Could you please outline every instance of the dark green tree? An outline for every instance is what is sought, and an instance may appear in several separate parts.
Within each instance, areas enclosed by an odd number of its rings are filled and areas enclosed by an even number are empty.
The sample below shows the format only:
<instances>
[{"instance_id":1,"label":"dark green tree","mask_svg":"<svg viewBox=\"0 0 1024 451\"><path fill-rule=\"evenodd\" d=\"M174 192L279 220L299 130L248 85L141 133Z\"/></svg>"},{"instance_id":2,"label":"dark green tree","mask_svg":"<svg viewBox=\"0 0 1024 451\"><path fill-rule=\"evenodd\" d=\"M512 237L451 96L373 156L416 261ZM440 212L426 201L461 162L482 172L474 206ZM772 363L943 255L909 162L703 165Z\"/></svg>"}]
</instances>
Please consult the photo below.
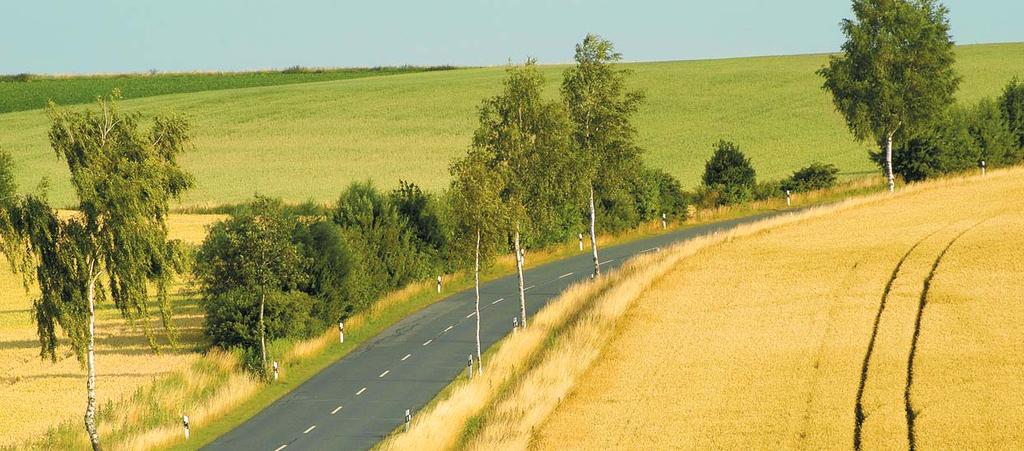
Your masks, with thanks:
<instances>
[{"instance_id":1,"label":"dark green tree","mask_svg":"<svg viewBox=\"0 0 1024 451\"><path fill-rule=\"evenodd\" d=\"M804 192L824 189L832 187L836 183L839 170L832 164L825 164L818 162L814 162L809 165L796 171L788 178L782 182L781 187L784 190L788 190L794 192Z\"/></svg>"},{"instance_id":2,"label":"dark green tree","mask_svg":"<svg viewBox=\"0 0 1024 451\"><path fill-rule=\"evenodd\" d=\"M1024 157L1024 147L1020 146L1018 139L997 103L988 98L983 98L976 105L965 112L961 121L966 124L967 129L979 151L980 159L985 161L988 167L995 167L1013 165L1020 163Z\"/></svg>"},{"instance_id":3,"label":"dark green tree","mask_svg":"<svg viewBox=\"0 0 1024 451\"><path fill-rule=\"evenodd\" d=\"M10 193L5 193L5 241L15 233L19 249L29 256L31 278L39 285L39 296L32 305L43 357L56 358L58 325L69 338L70 345L87 371L87 405L84 421L93 449L101 448L96 424L95 315L97 303L111 300L124 318L134 326L141 325L154 348L155 338L149 325L151 285L156 287L156 305L169 339L173 340L170 321L171 311L167 290L173 276L183 269L180 242L168 240L166 220L170 203L191 186L191 177L177 165L176 159L189 141L189 124L180 116L162 116L155 118L149 133L140 132L138 125L141 115L119 112L117 91L108 98L98 100L99 111L61 110L51 103L48 109L52 124L49 134L51 144L59 157L67 163L78 200L77 213L69 216L60 215L46 203L45 196L33 195L11 200Z\"/></svg>"},{"instance_id":4,"label":"dark green tree","mask_svg":"<svg viewBox=\"0 0 1024 451\"><path fill-rule=\"evenodd\" d=\"M427 269L424 264L427 259L420 253L415 232L387 195L376 188L369 182L357 182L350 185L341 195L333 212L332 218L335 223L342 227L350 244L363 244L367 253L364 262L369 266L368 271L376 286L380 287L380 293L403 285L425 275Z\"/></svg>"},{"instance_id":5,"label":"dark green tree","mask_svg":"<svg viewBox=\"0 0 1024 451\"><path fill-rule=\"evenodd\" d=\"M527 324L521 236L525 230L550 224L549 216L565 210L565 206L578 202L579 185L574 181L572 155L565 150L569 148L569 122L563 107L559 101L546 102L542 98L544 79L531 58L523 66L508 68L503 93L483 101L479 111L479 125L472 144L495 159L488 164L502 173L504 184L499 195L505 207L518 276L521 323Z\"/></svg>"},{"instance_id":6,"label":"dark green tree","mask_svg":"<svg viewBox=\"0 0 1024 451\"><path fill-rule=\"evenodd\" d=\"M256 198L225 221L213 226L199 251L195 268L195 273L204 293L204 297L209 301L234 290L246 290L253 298L252 306L258 306L257 334L259 338L260 372L265 371L267 363L265 310L267 295L276 292L294 290L306 277L303 270L308 265L291 236L298 224L296 219L285 212L280 200L257 196Z\"/></svg>"},{"instance_id":7,"label":"dark green tree","mask_svg":"<svg viewBox=\"0 0 1024 451\"><path fill-rule=\"evenodd\" d=\"M742 202L750 199L756 184L756 173L750 161L734 143L723 140L716 144L714 155L706 162L704 174L702 179L705 186L720 193L719 204L730 204Z\"/></svg>"},{"instance_id":8,"label":"dark green tree","mask_svg":"<svg viewBox=\"0 0 1024 451\"><path fill-rule=\"evenodd\" d=\"M817 73L825 79L823 88L831 93L837 110L842 113L853 135L859 140L874 139L884 153L885 169L890 191L894 190L892 157L894 136L901 130L906 136L913 136L921 129L927 127L953 102L960 80L954 69L954 44L949 34L950 28L945 7L934 0L854 0L851 5L856 19L844 19L840 25L846 38L840 54L832 56L828 64Z\"/></svg>"},{"instance_id":9,"label":"dark green tree","mask_svg":"<svg viewBox=\"0 0 1024 451\"><path fill-rule=\"evenodd\" d=\"M1017 138L1018 147L1024 149L1024 83L1015 77L1005 88L998 100L1001 111L1008 124L1009 128Z\"/></svg>"},{"instance_id":10,"label":"dark green tree","mask_svg":"<svg viewBox=\"0 0 1024 451\"><path fill-rule=\"evenodd\" d=\"M581 44L576 45L575 59L576 65L564 72L561 94L572 124L571 136L577 165L576 180L589 191L589 208L590 230L595 277L600 275L600 265L596 240L596 230L595 189L610 192L620 187L615 186L641 172L642 164L640 158L641 150L635 143L636 132L631 122L631 117L637 110L643 99L642 92L627 90L626 80L631 71L616 68L615 64L623 57L615 51L612 43L594 34L588 34Z\"/></svg>"}]
</instances>

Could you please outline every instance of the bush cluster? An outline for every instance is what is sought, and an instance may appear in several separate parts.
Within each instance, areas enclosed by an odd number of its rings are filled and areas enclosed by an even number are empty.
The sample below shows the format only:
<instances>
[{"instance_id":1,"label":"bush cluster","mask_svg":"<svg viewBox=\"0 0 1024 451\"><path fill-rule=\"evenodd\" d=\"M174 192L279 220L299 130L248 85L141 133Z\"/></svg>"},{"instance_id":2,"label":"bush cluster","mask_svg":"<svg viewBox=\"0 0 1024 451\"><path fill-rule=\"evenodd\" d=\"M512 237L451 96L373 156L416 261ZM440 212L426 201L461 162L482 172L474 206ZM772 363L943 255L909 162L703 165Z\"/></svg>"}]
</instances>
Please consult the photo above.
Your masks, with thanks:
<instances>
[{"instance_id":1,"label":"bush cluster","mask_svg":"<svg viewBox=\"0 0 1024 451\"><path fill-rule=\"evenodd\" d=\"M1024 161L1024 121L1024 84L1013 79L998 100L984 99L972 106L955 106L946 111L935 123L916 132L903 134L898 142L902 143L893 150L893 171L909 183L943 174L959 172L978 167L983 161L988 168L1014 165ZM884 155L874 151L871 157L884 169Z\"/></svg>"},{"instance_id":2,"label":"bush cluster","mask_svg":"<svg viewBox=\"0 0 1024 451\"><path fill-rule=\"evenodd\" d=\"M215 344L224 347L252 348L258 345L258 305L260 293L266 293L265 318L267 339L306 338L365 308L380 295L414 280L447 270L447 237L437 200L412 184L403 183L401 188L391 193L382 192L369 183L355 183L345 190L334 207L319 215L299 215L296 208L285 208L279 200L259 198L244 206L233 209L228 220L214 226L199 250L194 271L200 284L207 315L205 329ZM245 231L266 223L281 224L286 231L264 247L275 249L291 248L299 256L297 265L271 268L274 286L262 287L249 273L247 259L253 252L247 248ZM316 212L322 209L297 209Z\"/></svg>"}]
</instances>

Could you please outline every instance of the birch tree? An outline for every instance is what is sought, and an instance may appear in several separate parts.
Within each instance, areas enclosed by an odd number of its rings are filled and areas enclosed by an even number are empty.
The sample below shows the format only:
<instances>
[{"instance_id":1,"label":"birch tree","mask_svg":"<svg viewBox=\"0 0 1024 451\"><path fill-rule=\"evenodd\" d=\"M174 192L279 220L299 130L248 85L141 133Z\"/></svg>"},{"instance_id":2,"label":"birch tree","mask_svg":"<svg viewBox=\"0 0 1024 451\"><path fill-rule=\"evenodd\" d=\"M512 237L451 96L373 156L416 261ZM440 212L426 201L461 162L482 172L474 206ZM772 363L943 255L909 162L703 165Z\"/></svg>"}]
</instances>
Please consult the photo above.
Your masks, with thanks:
<instances>
[{"instance_id":1,"label":"birch tree","mask_svg":"<svg viewBox=\"0 0 1024 451\"><path fill-rule=\"evenodd\" d=\"M461 255L471 255L474 262L475 311L476 329L476 350L479 373L483 373L482 350L480 338L481 319L480 308L480 275L481 265L489 263L502 238L503 226L507 221L506 211L500 199L500 194L504 187L503 171L497 170L494 166L496 160L493 154L485 149L473 147L468 152L466 156L451 165L452 184L450 192L450 198L457 233L462 239L456 241L455 245Z\"/></svg>"},{"instance_id":2,"label":"birch tree","mask_svg":"<svg viewBox=\"0 0 1024 451\"><path fill-rule=\"evenodd\" d=\"M536 67L534 60L530 59L523 66L508 68L503 93L483 101L479 111L479 125L472 144L494 158L490 165L503 172L504 185L499 196L505 208L517 270L521 320L524 327L527 322L522 251L522 236L525 229L532 227L534 217L557 210L556 205L563 198L572 196L573 187L578 185L571 182L573 176L570 171L571 157L566 151L569 147L567 115L559 101L545 102L542 98L544 79ZM546 222L545 218L538 218L538 223Z\"/></svg>"},{"instance_id":3,"label":"birch tree","mask_svg":"<svg viewBox=\"0 0 1024 451\"><path fill-rule=\"evenodd\" d=\"M176 158L189 141L189 125L181 116L156 117L148 134L140 132L138 124L141 115L122 113L117 108L117 91L110 98L98 100L99 110L78 112L58 109L52 102L48 110L52 123L49 135L51 144L59 157L67 163L78 200L77 212L69 216L58 215L42 195L24 196L9 211L10 223L23 245L19 248L29 256L31 277L39 286L39 297L32 302L42 356L56 360L57 326L65 332L76 355L87 371L87 403L84 422L93 449L101 449L96 421L97 391L95 344L97 304L110 300L130 325L141 326L151 345L155 347L155 338L150 324L150 286L156 286L156 307L170 340L170 306L167 289L172 277L181 270L180 242L168 240L166 221L170 201L177 198L192 185L191 177L177 165Z\"/></svg>"},{"instance_id":4,"label":"birch tree","mask_svg":"<svg viewBox=\"0 0 1024 451\"><path fill-rule=\"evenodd\" d=\"M600 275L600 264L596 234L595 190L605 184L614 183L616 177L621 177L626 168L639 162L640 149L634 142L636 132L629 119L643 100L642 92L626 90L626 79L631 71L616 68L614 64L622 59L622 55L616 52L612 43L594 34L588 34L581 44L577 44L575 54L576 65L564 72L561 94L572 124L572 139L579 166L577 179L588 191L589 232L591 240L595 277Z\"/></svg>"},{"instance_id":5,"label":"birch tree","mask_svg":"<svg viewBox=\"0 0 1024 451\"><path fill-rule=\"evenodd\" d=\"M855 18L842 20L841 29L846 38L841 53L830 57L829 63L817 72L825 80L823 89L831 92L836 109L843 115L851 132L859 140L874 139L884 154L884 168L890 193L895 187L892 157L894 139L899 131L908 136L933 121L953 102L960 80L954 69L954 43L951 37L946 7L933 0L853 0L852 7Z\"/></svg>"}]
</instances>

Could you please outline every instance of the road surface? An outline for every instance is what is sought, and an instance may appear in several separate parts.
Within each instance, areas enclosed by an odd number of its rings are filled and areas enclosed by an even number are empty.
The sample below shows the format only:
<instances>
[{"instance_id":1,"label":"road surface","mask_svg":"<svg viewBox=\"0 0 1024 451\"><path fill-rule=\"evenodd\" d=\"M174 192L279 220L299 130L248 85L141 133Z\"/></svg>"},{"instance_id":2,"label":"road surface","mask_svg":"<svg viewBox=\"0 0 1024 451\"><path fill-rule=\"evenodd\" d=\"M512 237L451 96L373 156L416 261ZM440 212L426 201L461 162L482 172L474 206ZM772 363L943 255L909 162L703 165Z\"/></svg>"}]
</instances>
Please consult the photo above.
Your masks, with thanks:
<instances>
[{"instance_id":1,"label":"road surface","mask_svg":"<svg viewBox=\"0 0 1024 451\"><path fill-rule=\"evenodd\" d=\"M469 289L441 300L399 321L278 400L249 420L212 442L206 450L364 450L372 447L403 422L406 408L414 415L466 368L468 355L475 354L474 290ZM592 271L592 255L588 247L579 255L540 266L524 272L528 315L532 315L571 284L589 277ZM517 279L512 275L481 285L481 342L485 350L509 333L519 311ZM615 269L631 256L660 249L678 241L727 229L775 214L767 214L694 227L619 245L599 249L603 271Z\"/></svg>"}]
</instances>

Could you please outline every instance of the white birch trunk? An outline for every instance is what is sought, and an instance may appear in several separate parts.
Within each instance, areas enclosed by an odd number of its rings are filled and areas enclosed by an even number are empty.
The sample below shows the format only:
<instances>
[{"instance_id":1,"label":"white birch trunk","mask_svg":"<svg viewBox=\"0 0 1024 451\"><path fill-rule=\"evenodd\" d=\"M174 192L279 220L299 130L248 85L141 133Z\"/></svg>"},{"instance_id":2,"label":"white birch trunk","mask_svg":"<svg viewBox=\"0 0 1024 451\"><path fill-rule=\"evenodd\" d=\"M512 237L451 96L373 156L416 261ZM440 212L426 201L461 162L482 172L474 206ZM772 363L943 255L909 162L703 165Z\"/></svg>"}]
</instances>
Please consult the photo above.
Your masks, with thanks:
<instances>
[{"instance_id":1,"label":"white birch trunk","mask_svg":"<svg viewBox=\"0 0 1024 451\"><path fill-rule=\"evenodd\" d=\"M89 320L87 346L87 408L84 418L85 426L91 442L93 450L97 451L101 449L99 437L96 422L97 397L96 392L95 347L95 283L97 275L93 274L93 267L90 263L90 276L88 288Z\"/></svg>"},{"instance_id":2,"label":"white birch trunk","mask_svg":"<svg viewBox=\"0 0 1024 451\"><path fill-rule=\"evenodd\" d=\"M261 291L260 307L259 316L260 342L261 357L262 363L262 368L266 370L267 362L265 339L264 307L265 305L265 292Z\"/></svg>"},{"instance_id":3,"label":"white birch trunk","mask_svg":"<svg viewBox=\"0 0 1024 451\"><path fill-rule=\"evenodd\" d=\"M593 276L596 277L600 276L600 263L598 253L598 247L596 239L596 217L593 184L590 187L589 207L590 217L590 235L592 248L594 268Z\"/></svg>"},{"instance_id":4,"label":"white birch trunk","mask_svg":"<svg viewBox=\"0 0 1024 451\"><path fill-rule=\"evenodd\" d=\"M886 148L886 166L888 187L890 192L894 192L895 183L894 182L893 163L892 156L893 136L895 132L891 132L887 135Z\"/></svg>"},{"instance_id":5,"label":"white birch trunk","mask_svg":"<svg viewBox=\"0 0 1024 451\"><path fill-rule=\"evenodd\" d=\"M480 335L481 328L480 311L480 283L479 279L480 263L480 252L481 232L478 227L476 241L475 264L474 279L475 277L475 308L476 330L476 340L477 358L479 373L482 374L482 355Z\"/></svg>"},{"instance_id":6,"label":"white birch trunk","mask_svg":"<svg viewBox=\"0 0 1024 451\"><path fill-rule=\"evenodd\" d=\"M517 223L514 235L514 250L516 257L516 264L518 276L521 320L522 325L525 329L527 318L526 306L525 299L524 276L523 270L524 262L522 256L520 244L520 231L519 226Z\"/></svg>"}]
</instances>

